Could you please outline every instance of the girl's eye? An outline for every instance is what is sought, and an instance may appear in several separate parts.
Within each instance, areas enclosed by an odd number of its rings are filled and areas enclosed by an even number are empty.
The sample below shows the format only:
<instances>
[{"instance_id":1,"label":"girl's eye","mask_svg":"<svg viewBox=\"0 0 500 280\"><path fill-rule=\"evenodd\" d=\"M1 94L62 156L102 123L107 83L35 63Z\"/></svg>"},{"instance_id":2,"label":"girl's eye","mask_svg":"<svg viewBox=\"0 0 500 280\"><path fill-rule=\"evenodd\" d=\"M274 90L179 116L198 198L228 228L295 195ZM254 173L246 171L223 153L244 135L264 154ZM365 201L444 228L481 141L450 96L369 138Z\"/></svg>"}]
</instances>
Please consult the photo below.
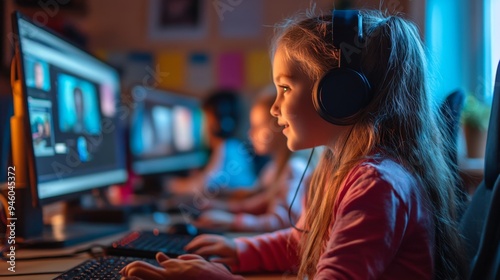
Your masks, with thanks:
<instances>
[{"instance_id":1,"label":"girl's eye","mask_svg":"<svg viewBox=\"0 0 500 280\"><path fill-rule=\"evenodd\" d=\"M285 86L280 86L280 88L281 88L283 93L285 93L289 91L291 89L289 87Z\"/></svg>"}]
</instances>

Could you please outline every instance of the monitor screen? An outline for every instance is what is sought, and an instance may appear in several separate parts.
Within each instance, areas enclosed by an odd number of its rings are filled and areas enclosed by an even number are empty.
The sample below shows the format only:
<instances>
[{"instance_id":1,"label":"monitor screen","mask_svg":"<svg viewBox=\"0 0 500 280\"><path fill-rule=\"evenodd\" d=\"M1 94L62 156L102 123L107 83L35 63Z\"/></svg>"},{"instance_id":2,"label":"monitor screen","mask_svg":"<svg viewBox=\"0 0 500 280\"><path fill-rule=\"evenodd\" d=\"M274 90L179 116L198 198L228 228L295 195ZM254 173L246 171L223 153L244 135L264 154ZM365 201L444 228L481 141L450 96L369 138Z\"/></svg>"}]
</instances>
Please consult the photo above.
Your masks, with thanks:
<instances>
[{"instance_id":1,"label":"monitor screen","mask_svg":"<svg viewBox=\"0 0 500 280\"><path fill-rule=\"evenodd\" d=\"M96 188L123 182L127 179L123 133L117 114L120 89L119 75L115 69L45 28L35 24L17 12L14 17L14 27L18 37L16 48L19 66L21 70L22 87L26 103L36 169L38 197L41 203L62 199Z\"/></svg>"},{"instance_id":2,"label":"monitor screen","mask_svg":"<svg viewBox=\"0 0 500 280\"><path fill-rule=\"evenodd\" d=\"M135 104L130 123L130 149L132 157L132 169L137 175L142 175L177 172L200 167L207 163L208 155L203 130L203 118L201 106L198 100L179 94L168 91L139 86L131 88Z\"/></svg>"}]
</instances>

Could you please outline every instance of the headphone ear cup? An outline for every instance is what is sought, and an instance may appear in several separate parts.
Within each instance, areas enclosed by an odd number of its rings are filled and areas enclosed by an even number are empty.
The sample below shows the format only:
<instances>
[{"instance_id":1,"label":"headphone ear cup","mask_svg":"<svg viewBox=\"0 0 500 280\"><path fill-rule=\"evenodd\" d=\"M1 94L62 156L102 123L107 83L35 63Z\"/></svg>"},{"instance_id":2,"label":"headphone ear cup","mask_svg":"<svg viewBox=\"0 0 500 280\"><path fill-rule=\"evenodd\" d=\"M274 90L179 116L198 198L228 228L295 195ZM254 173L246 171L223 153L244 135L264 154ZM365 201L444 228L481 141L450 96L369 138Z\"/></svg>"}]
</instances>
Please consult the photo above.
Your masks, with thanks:
<instances>
[{"instance_id":1,"label":"headphone ear cup","mask_svg":"<svg viewBox=\"0 0 500 280\"><path fill-rule=\"evenodd\" d=\"M349 125L353 123L348 118L354 115L367 105L370 99L370 86L365 76L355 70L348 68L334 68L325 74L316 85L313 94L313 103L316 110L321 117L332 124L341 125Z\"/></svg>"}]
</instances>

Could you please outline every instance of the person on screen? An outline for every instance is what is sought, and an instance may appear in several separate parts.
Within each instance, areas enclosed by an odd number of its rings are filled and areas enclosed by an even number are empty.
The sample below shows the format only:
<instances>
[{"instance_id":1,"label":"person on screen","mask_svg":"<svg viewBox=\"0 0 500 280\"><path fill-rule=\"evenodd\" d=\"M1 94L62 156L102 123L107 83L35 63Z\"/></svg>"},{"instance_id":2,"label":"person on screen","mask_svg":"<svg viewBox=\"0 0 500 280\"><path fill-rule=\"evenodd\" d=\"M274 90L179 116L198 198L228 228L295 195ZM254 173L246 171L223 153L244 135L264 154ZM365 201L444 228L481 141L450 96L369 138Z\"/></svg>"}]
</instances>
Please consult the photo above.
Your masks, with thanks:
<instances>
[{"instance_id":1,"label":"person on screen","mask_svg":"<svg viewBox=\"0 0 500 280\"><path fill-rule=\"evenodd\" d=\"M83 95L81 88L77 87L75 87L73 91L74 103L75 115L76 117L75 122L73 127L73 131L76 133L80 133L84 132L84 115L85 111Z\"/></svg>"},{"instance_id":2,"label":"person on screen","mask_svg":"<svg viewBox=\"0 0 500 280\"><path fill-rule=\"evenodd\" d=\"M286 139L276 121L269 113L277 92L274 87L265 89L252 107L250 113L250 126L249 135L256 154L262 156L270 156L270 161L261 169L255 189L259 192L242 199L211 199L207 200L199 217L192 222L196 227L204 229L224 230L248 232L267 232L285 228L290 226L290 219L297 221L301 211L302 195L305 190L304 185L300 188L297 197L293 200L296 189L301 182L302 175L306 168L306 163L301 157L293 155L286 145ZM287 210L294 200L290 213Z\"/></svg>"},{"instance_id":3,"label":"person on screen","mask_svg":"<svg viewBox=\"0 0 500 280\"><path fill-rule=\"evenodd\" d=\"M451 170L446 153L449 144L440 127L443 121L432 103L431 92L428 88L426 54L417 27L408 20L396 15L385 16L379 11L359 11L360 21L357 11L315 16L311 12L292 18L278 26L272 49L273 80L278 90L278 95L271 111L282 127L291 151L325 145L325 151L312 177L305 203L305 211L296 225L292 228L256 236L231 239L216 235L200 235L184 248L192 253L171 259L161 253L156 254L159 267L142 262L128 264L122 271L122 276L147 279L243 279L223 267L222 263L228 265L235 273L271 271L297 275L298 279L466 279L467 267L464 260L465 252L455 217L457 202L455 194L456 176ZM311 98L318 94L319 83L325 74L344 74L349 71L343 63L338 70L339 61L347 60L342 55L355 55L355 52L339 53L332 41L332 36L355 31L364 38L358 49L360 72L370 85L370 97L353 115L340 117L336 123L319 113ZM339 26L343 33L332 27L342 15L351 17L352 26ZM359 80L328 76L329 81L345 82L344 86L357 86ZM350 94L354 91L337 93L338 87L333 87L322 94ZM323 109L330 109L338 104L325 103Z\"/></svg>"},{"instance_id":4,"label":"person on screen","mask_svg":"<svg viewBox=\"0 0 500 280\"><path fill-rule=\"evenodd\" d=\"M49 138L50 138L51 133L51 129L49 120L49 116L48 113L45 117L44 126L44 133L48 139Z\"/></svg>"},{"instance_id":5,"label":"person on screen","mask_svg":"<svg viewBox=\"0 0 500 280\"><path fill-rule=\"evenodd\" d=\"M41 63L37 61L38 62L35 62L33 66L34 76L34 84L36 88L40 89L44 89L45 78L46 78L45 72L43 67Z\"/></svg>"},{"instance_id":6,"label":"person on screen","mask_svg":"<svg viewBox=\"0 0 500 280\"><path fill-rule=\"evenodd\" d=\"M47 144L46 142L49 136L50 131L47 131L45 123L48 123L48 121L44 122L41 117L36 117L33 123L33 138L34 144L38 146L39 145L43 144L44 146Z\"/></svg>"},{"instance_id":7,"label":"person on screen","mask_svg":"<svg viewBox=\"0 0 500 280\"><path fill-rule=\"evenodd\" d=\"M204 192L208 189L210 193L220 193L228 192L239 189L251 189L254 185L256 179L256 175L254 169L254 160L247 146L237 135L237 129L241 122L241 101L238 92L230 90L218 90L214 92L203 102L202 107L205 118L205 126L210 154L209 159L205 167L201 170L193 173L188 178L179 178L169 181L169 191L174 194L194 194Z\"/></svg>"}]
</instances>

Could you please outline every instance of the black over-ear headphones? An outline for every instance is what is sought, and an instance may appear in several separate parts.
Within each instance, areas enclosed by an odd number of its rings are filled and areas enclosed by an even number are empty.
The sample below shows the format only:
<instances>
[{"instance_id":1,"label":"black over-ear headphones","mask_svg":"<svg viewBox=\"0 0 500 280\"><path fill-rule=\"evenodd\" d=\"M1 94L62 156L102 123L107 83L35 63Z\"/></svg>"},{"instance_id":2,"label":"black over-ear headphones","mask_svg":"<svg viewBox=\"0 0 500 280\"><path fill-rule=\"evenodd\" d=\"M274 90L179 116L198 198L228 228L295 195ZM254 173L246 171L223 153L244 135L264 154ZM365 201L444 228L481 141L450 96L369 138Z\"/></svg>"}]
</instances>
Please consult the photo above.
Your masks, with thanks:
<instances>
[{"instance_id":1,"label":"black over-ear headphones","mask_svg":"<svg viewBox=\"0 0 500 280\"><path fill-rule=\"evenodd\" d=\"M313 93L313 103L316 110L322 118L331 123L338 125L349 125L354 122L349 118L357 113L369 103L371 96L371 87L367 79L361 70L360 57L361 59L361 50L358 45L363 41L363 21L362 16L358 10L334 10L332 13L332 34L334 47L339 50L339 66L328 71L316 84Z\"/></svg>"}]
</instances>

